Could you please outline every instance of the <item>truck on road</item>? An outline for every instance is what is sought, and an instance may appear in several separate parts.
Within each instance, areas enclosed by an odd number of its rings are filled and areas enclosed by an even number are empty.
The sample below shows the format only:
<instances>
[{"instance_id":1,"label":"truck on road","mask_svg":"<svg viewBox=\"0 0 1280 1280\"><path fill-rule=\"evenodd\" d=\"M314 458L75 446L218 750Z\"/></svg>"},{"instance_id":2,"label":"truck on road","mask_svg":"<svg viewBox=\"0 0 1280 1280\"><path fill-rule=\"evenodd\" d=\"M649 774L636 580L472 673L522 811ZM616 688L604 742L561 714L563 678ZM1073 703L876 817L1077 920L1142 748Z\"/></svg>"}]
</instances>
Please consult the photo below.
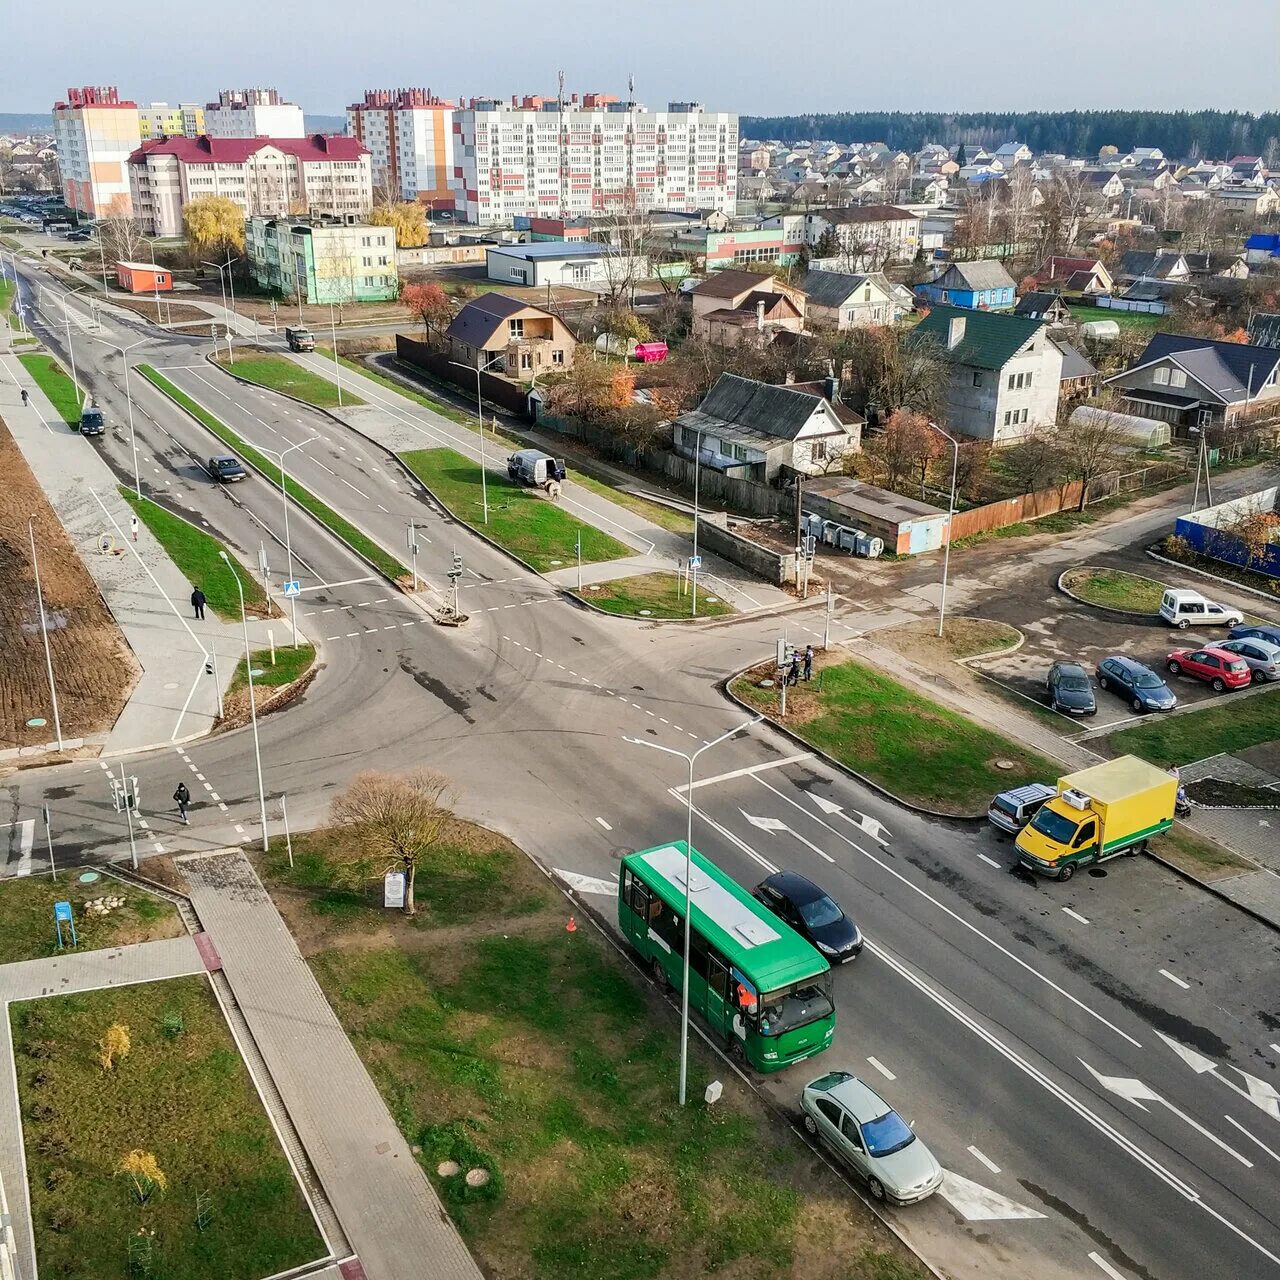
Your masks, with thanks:
<instances>
[{"instance_id":1,"label":"truck on road","mask_svg":"<svg viewBox=\"0 0 1280 1280\"><path fill-rule=\"evenodd\" d=\"M302 327L285 327L285 338L291 350L297 352L315 352L316 344L314 336L309 329Z\"/></svg>"},{"instance_id":2,"label":"truck on road","mask_svg":"<svg viewBox=\"0 0 1280 1280\"><path fill-rule=\"evenodd\" d=\"M1067 881L1081 867L1125 853L1141 853L1150 838L1171 828L1179 782L1173 775L1134 756L1123 756L1059 778L1056 795L1041 806L1015 840L1020 865L1033 873Z\"/></svg>"}]
</instances>

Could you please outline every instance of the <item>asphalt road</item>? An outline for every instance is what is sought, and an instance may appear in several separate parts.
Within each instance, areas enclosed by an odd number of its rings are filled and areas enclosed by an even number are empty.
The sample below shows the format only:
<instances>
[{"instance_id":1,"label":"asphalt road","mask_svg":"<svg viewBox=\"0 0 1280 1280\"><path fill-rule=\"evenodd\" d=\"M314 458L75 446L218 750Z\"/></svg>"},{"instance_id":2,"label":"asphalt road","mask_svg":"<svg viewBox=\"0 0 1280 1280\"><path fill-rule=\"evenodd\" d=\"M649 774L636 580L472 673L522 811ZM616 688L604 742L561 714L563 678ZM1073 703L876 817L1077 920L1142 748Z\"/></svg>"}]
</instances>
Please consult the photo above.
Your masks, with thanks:
<instances>
[{"instance_id":1,"label":"asphalt road","mask_svg":"<svg viewBox=\"0 0 1280 1280\"><path fill-rule=\"evenodd\" d=\"M893 1216L936 1266L954 1276L1260 1277L1280 1274L1280 1127L1274 1083L1280 1063L1276 936L1145 860L1123 860L1062 885L1027 881L1010 870L1009 847L990 833L923 819L895 806L760 726L704 756L695 795L695 843L746 885L785 865L826 884L865 927L868 953L836 975L840 1028L822 1067L848 1066L902 1108L950 1172L947 1195ZM323 441L294 452L330 467L325 499L389 544L410 510L419 510L432 546L458 545L470 567L467 629L444 632L296 509L290 514L294 551L310 575L298 626L319 644L325 667L302 700L260 725L272 841L282 794L296 826L322 821L330 795L358 770L430 764L457 780L461 811L509 834L607 918L618 857L683 833L683 765L630 739L690 750L745 718L715 690L717 679L769 651L781 621L749 620L701 631L604 619L569 604L412 494L364 442L326 418L200 369L203 348L163 337L130 354L160 366L194 365L210 383L199 397L238 428ZM192 460L213 452L207 432L133 378L144 489L195 512L251 558L259 540L282 534L280 495L257 477L224 494L199 477ZM152 813L155 842L173 850L256 840L257 790L250 734L241 731L126 761L147 795L167 797L180 777L208 784L226 810L198 792L190 829ZM70 863L128 856L122 823L109 808L102 764L27 771L4 780L4 818L12 834L49 802L58 854ZM119 358L73 334L81 367L114 421L127 421ZM763 1081L768 1096L789 1107L816 1063ZM132 470L126 432L102 442L122 474ZM148 330L111 322L125 344Z\"/></svg>"}]
</instances>

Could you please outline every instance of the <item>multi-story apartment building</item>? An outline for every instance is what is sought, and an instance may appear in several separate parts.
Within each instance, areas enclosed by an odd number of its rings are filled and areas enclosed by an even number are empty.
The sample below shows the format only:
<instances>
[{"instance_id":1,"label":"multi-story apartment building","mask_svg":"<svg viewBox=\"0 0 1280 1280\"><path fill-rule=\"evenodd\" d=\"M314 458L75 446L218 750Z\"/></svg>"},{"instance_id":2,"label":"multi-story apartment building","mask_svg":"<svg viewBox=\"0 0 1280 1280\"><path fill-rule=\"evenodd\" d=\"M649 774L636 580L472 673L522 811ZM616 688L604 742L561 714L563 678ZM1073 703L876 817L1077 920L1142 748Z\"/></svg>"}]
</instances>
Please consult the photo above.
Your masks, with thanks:
<instances>
[{"instance_id":1,"label":"multi-story apartment building","mask_svg":"<svg viewBox=\"0 0 1280 1280\"><path fill-rule=\"evenodd\" d=\"M66 100L54 103L53 120L63 198L68 207L87 217L99 218L114 214L130 214L131 204L128 159L141 143L138 104L120 99L114 86L69 88Z\"/></svg>"},{"instance_id":2,"label":"multi-story apartment building","mask_svg":"<svg viewBox=\"0 0 1280 1280\"><path fill-rule=\"evenodd\" d=\"M246 216L283 216L293 209L339 217L367 215L372 205L372 179L369 153L354 138L317 135L307 138L171 138L143 143L127 158L134 213L148 234L174 237L182 232L182 210L189 201L206 196L224 196L235 202Z\"/></svg>"},{"instance_id":3,"label":"multi-story apartment building","mask_svg":"<svg viewBox=\"0 0 1280 1280\"><path fill-rule=\"evenodd\" d=\"M181 136L196 137L205 132L204 109L197 103L182 103L172 106L166 103L153 103L139 109L139 121L141 138L145 140L165 136Z\"/></svg>"},{"instance_id":4,"label":"multi-story apartment building","mask_svg":"<svg viewBox=\"0 0 1280 1280\"><path fill-rule=\"evenodd\" d=\"M371 226L353 217L341 220L251 217L246 225L246 254L251 274L258 285L310 304L319 304L390 300L398 295L395 230L388 226Z\"/></svg>"},{"instance_id":5,"label":"multi-story apartment building","mask_svg":"<svg viewBox=\"0 0 1280 1280\"><path fill-rule=\"evenodd\" d=\"M301 138L307 135L301 106L283 100L276 89L221 90L217 102L208 103L204 108L205 131L211 138Z\"/></svg>"},{"instance_id":6,"label":"multi-story apartment building","mask_svg":"<svg viewBox=\"0 0 1280 1280\"><path fill-rule=\"evenodd\" d=\"M363 100L347 108L347 132L370 151L375 189L406 201L417 201L436 208L453 210L455 198L450 186L455 168L454 104L436 96L428 89L365 90Z\"/></svg>"}]
</instances>

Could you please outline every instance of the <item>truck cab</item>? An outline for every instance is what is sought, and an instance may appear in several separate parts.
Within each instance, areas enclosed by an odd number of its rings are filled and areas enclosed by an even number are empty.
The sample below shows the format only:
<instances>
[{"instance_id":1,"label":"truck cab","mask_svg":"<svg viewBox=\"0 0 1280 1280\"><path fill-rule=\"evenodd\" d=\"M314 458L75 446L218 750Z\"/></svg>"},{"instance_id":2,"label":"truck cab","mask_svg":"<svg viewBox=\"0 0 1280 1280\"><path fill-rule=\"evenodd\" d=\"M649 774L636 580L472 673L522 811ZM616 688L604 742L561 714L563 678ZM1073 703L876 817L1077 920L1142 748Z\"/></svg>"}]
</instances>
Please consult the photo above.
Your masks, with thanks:
<instances>
[{"instance_id":1,"label":"truck cab","mask_svg":"<svg viewBox=\"0 0 1280 1280\"><path fill-rule=\"evenodd\" d=\"M315 337L310 330L304 327L285 327L285 338L291 350L297 352L313 352L316 347Z\"/></svg>"}]
</instances>

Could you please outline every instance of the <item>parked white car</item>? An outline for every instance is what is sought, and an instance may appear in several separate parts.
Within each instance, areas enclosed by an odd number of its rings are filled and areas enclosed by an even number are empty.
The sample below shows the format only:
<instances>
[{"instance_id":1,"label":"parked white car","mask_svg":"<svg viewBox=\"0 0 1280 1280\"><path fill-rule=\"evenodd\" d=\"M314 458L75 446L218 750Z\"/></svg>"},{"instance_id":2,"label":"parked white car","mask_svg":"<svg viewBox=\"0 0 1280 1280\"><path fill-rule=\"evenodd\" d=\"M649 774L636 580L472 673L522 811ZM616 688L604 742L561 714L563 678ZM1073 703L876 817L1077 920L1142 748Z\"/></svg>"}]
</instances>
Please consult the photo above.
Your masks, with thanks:
<instances>
[{"instance_id":1,"label":"parked white car","mask_svg":"<svg viewBox=\"0 0 1280 1280\"><path fill-rule=\"evenodd\" d=\"M1172 626L1185 630L1194 625L1202 626L1234 626L1243 622L1243 614L1239 609L1214 602L1195 591L1183 589L1169 589L1164 592L1159 608L1159 616Z\"/></svg>"}]
</instances>

